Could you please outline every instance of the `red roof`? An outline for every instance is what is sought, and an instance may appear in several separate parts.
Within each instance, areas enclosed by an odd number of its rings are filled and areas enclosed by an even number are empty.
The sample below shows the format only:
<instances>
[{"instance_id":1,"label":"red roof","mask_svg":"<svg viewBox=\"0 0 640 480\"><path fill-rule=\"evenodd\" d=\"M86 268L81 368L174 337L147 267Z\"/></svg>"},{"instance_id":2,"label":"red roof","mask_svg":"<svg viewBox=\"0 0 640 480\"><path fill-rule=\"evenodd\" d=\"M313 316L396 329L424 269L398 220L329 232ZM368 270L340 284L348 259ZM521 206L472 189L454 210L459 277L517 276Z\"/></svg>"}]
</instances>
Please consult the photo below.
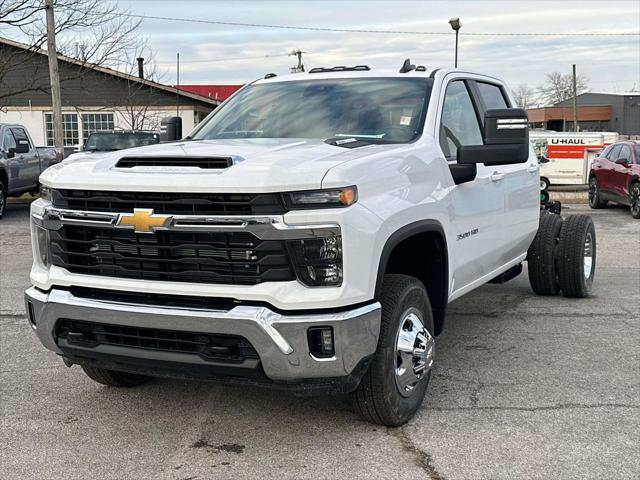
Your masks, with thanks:
<instances>
[{"instance_id":1,"label":"red roof","mask_svg":"<svg viewBox=\"0 0 640 480\"><path fill-rule=\"evenodd\" d=\"M179 85L178 89L186 91L216 100L223 101L225 100L244 85Z\"/></svg>"}]
</instances>

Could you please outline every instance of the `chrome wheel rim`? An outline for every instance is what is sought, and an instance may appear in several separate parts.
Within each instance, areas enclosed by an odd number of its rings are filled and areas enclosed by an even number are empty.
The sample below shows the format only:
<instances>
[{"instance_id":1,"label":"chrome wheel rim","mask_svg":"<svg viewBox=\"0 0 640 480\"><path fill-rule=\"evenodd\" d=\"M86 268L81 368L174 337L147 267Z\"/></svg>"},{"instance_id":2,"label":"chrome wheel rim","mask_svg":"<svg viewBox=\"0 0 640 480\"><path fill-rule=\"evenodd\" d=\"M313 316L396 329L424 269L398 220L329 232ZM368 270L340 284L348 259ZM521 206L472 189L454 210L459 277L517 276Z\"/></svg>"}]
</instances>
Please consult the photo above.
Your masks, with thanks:
<instances>
[{"instance_id":1,"label":"chrome wheel rim","mask_svg":"<svg viewBox=\"0 0 640 480\"><path fill-rule=\"evenodd\" d=\"M411 395L417 385L430 371L433 365L435 341L424 326L420 317L421 313L416 308L410 308L402 316L396 340L395 363L394 367L396 385L401 395L407 397Z\"/></svg>"},{"instance_id":2,"label":"chrome wheel rim","mask_svg":"<svg viewBox=\"0 0 640 480\"><path fill-rule=\"evenodd\" d=\"M4 210L5 205L4 186L2 185L0 185L0 215Z\"/></svg>"},{"instance_id":3,"label":"chrome wheel rim","mask_svg":"<svg viewBox=\"0 0 640 480\"><path fill-rule=\"evenodd\" d=\"M591 275L593 266L593 241L592 234L589 232L586 237L584 247L584 259L583 266L584 264L583 272L586 279L589 279Z\"/></svg>"}]
</instances>

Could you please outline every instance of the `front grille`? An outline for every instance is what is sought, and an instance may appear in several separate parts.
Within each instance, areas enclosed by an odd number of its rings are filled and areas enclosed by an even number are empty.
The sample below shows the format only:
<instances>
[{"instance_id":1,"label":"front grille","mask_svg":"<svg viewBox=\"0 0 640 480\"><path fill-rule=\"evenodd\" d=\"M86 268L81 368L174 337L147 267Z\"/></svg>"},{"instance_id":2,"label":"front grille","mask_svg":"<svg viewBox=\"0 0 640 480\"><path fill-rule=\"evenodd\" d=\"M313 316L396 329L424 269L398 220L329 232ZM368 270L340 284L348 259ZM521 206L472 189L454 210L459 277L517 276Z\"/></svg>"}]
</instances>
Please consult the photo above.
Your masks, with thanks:
<instances>
[{"instance_id":1,"label":"front grille","mask_svg":"<svg viewBox=\"0 0 640 480\"><path fill-rule=\"evenodd\" d=\"M53 206L57 208L99 212L132 212L134 208L142 208L153 209L155 214L194 215L279 215L287 212L280 194L275 193L259 194L246 194L242 193L226 194L206 193L142 192L73 190L65 189L53 191Z\"/></svg>"},{"instance_id":2,"label":"front grille","mask_svg":"<svg viewBox=\"0 0 640 480\"><path fill-rule=\"evenodd\" d=\"M56 340L64 339L70 345L90 348L100 345L108 345L158 351L191 354L196 354L207 360L219 362L240 363L248 359L259 359L257 352L247 339L241 336L225 335L219 335L148 328L144 328L97 323L67 319L60 319L56 325Z\"/></svg>"},{"instance_id":3,"label":"front grille","mask_svg":"<svg viewBox=\"0 0 640 480\"><path fill-rule=\"evenodd\" d=\"M227 157L146 157L125 157L119 160L116 164L116 168L129 168L141 166L148 167L194 167L202 169L226 169L232 165L232 159Z\"/></svg>"},{"instance_id":4,"label":"front grille","mask_svg":"<svg viewBox=\"0 0 640 480\"><path fill-rule=\"evenodd\" d=\"M116 290L101 289L88 287L73 286L68 288L71 294L79 298L108 302L144 305L155 307L161 307L191 309L204 309L211 310L228 311L240 304L252 304L249 302L241 302L232 298L220 297L211 297L161 294L146 292L139 292Z\"/></svg>"},{"instance_id":5,"label":"front grille","mask_svg":"<svg viewBox=\"0 0 640 480\"><path fill-rule=\"evenodd\" d=\"M66 225L55 231L50 232L50 256L52 264L64 268L73 273L148 280L200 283L236 284L251 285L269 281L290 281L295 279L286 250L285 242L280 240L261 240L247 232L198 232L158 231L153 234L138 234L131 230L111 228Z\"/></svg>"}]
</instances>

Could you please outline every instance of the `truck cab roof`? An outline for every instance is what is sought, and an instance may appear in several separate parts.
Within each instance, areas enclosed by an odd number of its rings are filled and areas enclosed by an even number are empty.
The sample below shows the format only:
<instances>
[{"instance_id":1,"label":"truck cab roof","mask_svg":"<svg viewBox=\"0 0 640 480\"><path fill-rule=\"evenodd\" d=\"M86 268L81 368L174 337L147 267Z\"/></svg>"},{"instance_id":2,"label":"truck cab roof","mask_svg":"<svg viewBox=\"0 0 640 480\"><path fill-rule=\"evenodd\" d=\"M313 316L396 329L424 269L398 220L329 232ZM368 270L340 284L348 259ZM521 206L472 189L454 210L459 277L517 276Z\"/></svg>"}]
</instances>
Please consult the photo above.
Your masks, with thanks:
<instances>
[{"instance_id":1,"label":"truck cab roof","mask_svg":"<svg viewBox=\"0 0 640 480\"><path fill-rule=\"evenodd\" d=\"M263 78L256 80L253 84L271 83L320 79L355 78L383 78L387 77L406 78L429 78L442 77L454 73L468 74L475 76L480 76L504 83L503 79L494 75L458 69L433 67L417 66L412 70L404 72L394 69L381 69L371 68L365 65L350 67L339 66L331 67L318 67L310 69L308 73L297 73L282 75L268 74Z\"/></svg>"}]
</instances>

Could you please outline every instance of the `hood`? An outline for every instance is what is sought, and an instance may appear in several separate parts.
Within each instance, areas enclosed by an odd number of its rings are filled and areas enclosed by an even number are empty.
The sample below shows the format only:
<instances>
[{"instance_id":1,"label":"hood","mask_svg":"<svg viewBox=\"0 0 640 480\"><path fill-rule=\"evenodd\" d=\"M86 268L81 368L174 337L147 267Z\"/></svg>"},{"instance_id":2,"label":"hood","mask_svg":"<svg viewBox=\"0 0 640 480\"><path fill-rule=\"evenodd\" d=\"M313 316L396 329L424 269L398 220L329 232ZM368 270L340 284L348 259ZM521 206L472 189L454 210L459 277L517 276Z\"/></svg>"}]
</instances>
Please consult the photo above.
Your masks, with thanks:
<instances>
[{"instance_id":1,"label":"hood","mask_svg":"<svg viewBox=\"0 0 640 480\"><path fill-rule=\"evenodd\" d=\"M233 192L250 193L320 189L322 180L328 170L343 162L369 155L382 149L388 149L392 145L372 145L351 149L325 144L322 140L310 139L254 139L228 140L192 141L153 145L114 152L79 154L47 169L40 177L40 182L54 188L105 190L154 191L191 191L228 193ZM121 158L129 156L146 157L162 156L183 157L198 156L233 157L233 165L224 169L203 169L191 167L148 167L116 168L116 164Z\"/></svg>"}]
</instances>

